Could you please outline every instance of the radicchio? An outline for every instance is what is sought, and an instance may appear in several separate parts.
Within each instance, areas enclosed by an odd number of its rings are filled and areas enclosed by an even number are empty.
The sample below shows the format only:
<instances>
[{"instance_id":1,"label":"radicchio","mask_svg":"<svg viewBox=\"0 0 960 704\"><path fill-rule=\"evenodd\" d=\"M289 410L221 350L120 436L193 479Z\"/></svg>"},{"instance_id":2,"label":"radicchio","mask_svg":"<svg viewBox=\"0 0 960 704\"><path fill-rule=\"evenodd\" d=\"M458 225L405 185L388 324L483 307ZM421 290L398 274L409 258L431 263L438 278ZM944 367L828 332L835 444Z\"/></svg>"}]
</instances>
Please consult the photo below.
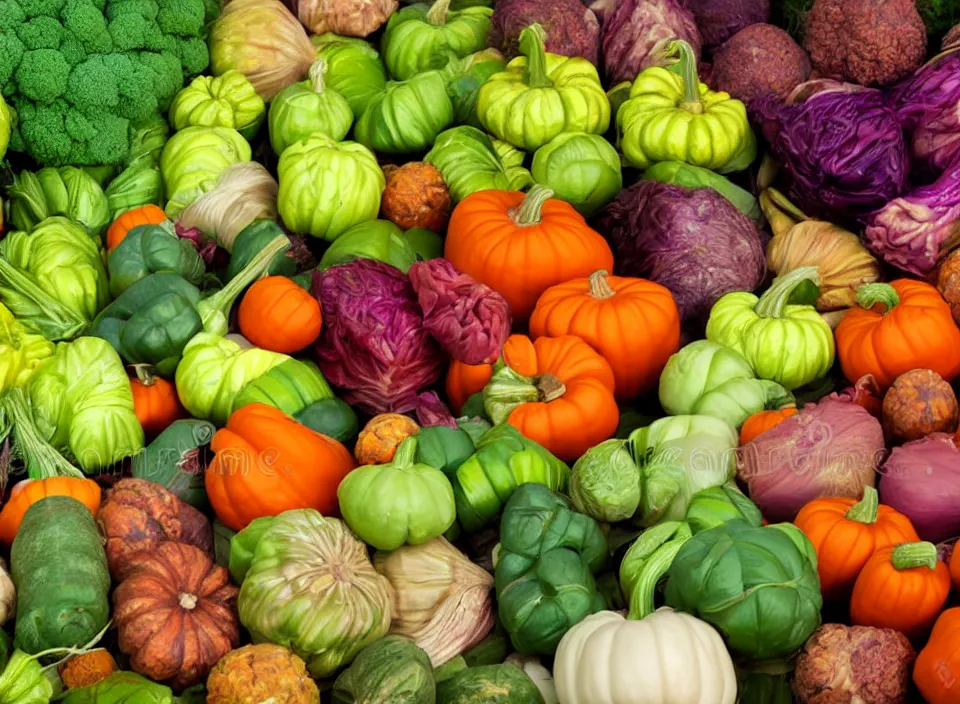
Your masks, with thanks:
<instances>
[{"instance_id":1,"label":"radicchio","mask_svg":"<svg viewBox=\"0 0 960 704\"><path fill-rule=\"evenodd\" d=\"M444 426L454 429L458 428L456 421L447 406L435 391L419 393L415 411L417 422L421 427Z\"/></svg>"},{"instance_id":2,"label":"radicchio","mask_svg":"<svg viewBox=\"0 0 960 704\"><path fill-rule=\"evenodd\" d=\"M942 255L948 252L960 242L960 162L942 174L935 183L917 188L903 196L895 199L866 218L865 240L868 247L891 265L919 276L928 277L934 274Z\"/></svg>"},{"instance_id":3,"label":"radicchio","mask_svg":"<svg viewBox=\"0 0 960 704\"><path fill-rule=\"evenodd\" d=\"M508 60L519 55L519 36L522 30L533 23L539 23L546 32L545 50L550 53L573 57L582 57L597 65L598 56L600 25L593 11L587 8L578 0L498 0L495 5L487 45L499 49Z\"/></svg>"},{"instance_id":4,"label":"radicchio","mask_svg":"<svg viewBox=\"0 0 960 704\"><path fill-rule=\"evenodd\" d=\"M909 157L905 137L893 110L886 106L881 91L839 83L822 90L823 80L815 86L819 90L811 95L810 82L799 85L785 102L768 95L754 100L750 107L759 118L763 132L775 155L792 178L791 199L803 212L832 221L864 216L902 193L906 185L909 169Z\"/></svg>"},{"instance_id":5,"label":"radicchio","mask_svg":"<svg viewBox=\"0 0 960 704\"><path fill-rule=\"evenodd\" d=\"M606 74L610 85L633 80L645 68L665 64L668 45L675 40L683 40L690 44L698 60L701 53L701 38L692 12L675 0L620 0L612 14L604 19L601 41Z\"/></svg>"},{"instance_id":6,"label":"radicchio","mask_svg":"<svg viewBox=\"0 0 960 704\"><path fill-rule=\"evenodd\" d=\"M446 259L438 258L412 264L408 274L423 313L423 326L440 344L453 359L468 365L491 364L499 358L502 347L510 333L511 321L508 304L502 295L467 275L461 273Z\"/></svg>"},{"instance_id":7,"label":"radicchio","mask_svg":"<svg viewBox=\"0 0 960 704\"><path fill-rule=\"evenodd\" d=\"M400 270L376 260L358 259L349 263L332 267L324 272L313 271L312 292L321 304L324 321L323 331L316 346L319 367L330 382L346 391L345 400L371 414L412 411L416 408L418 392L436 381L442 374L446 357L438 344L425 328L422 313L410 281Z\"/></svg>"}]
</instances>

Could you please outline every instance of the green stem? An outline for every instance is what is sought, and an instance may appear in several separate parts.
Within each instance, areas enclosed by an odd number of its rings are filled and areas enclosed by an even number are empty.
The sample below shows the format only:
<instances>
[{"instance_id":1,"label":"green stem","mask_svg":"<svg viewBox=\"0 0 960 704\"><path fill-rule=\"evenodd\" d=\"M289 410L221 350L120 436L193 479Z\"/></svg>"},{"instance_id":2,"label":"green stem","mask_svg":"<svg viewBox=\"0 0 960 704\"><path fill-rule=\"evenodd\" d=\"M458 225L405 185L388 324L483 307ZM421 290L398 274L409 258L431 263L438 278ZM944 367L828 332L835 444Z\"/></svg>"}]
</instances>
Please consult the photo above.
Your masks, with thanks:
<instances>
[{"instance_id":1,"label":"green stem","mask_svg":"<svg viewBox=\"0 0 960 704\"><path fill-rule=\"evenodd\" d=\"M24 461L29 479L45 479L61 476L84 478L83 473L72 465L52 446L40 435L35 425L24 390L16 386L8 392L4 399L4 406L13 423L14 445L17 455Z\"/></svg>"},{"instance_id":2,"label":"green stem","mask_svg":"<svg viewBox=\"0 0 960 704\"><path fill-rule=\"evenodd\" d=\"M12 313L24 323L29 324L50 341L70 340L81 332L87 325L88 321L42 289L35 283L33 279L11 263L4 253L0 250L0 300L11 294L19 300L16 306L11 307L11 302L6 302ZM25 303L30 304L28 309Z\"/></svg>"},{"instance_id":3,"label":"green stem","mask_svg":"<svg viewBox=\"0 0 960 704\"><path fill-rule=\"evenodd\" d=\"M441 26L446 24L450 4L450 0L436 0L429 10L426 15L426 19L429 24L433 26Z\"/></svg>"},{"instance_id":4,"label":"green stem","mask_svg":"<svg viewBox=\"0 0 960 704\"><path fill-rule=\"evenodd\" d=\"M308 80L310 81L313 92L319 94L324 92L325 88L324 78L327 67L327 63L323 58L318 58L311 66L308 72Z\"/></svg>"},{"instance_id":5,"label":"green stem","mask_svg":"<svg viewBox=\"0 0 960 704\"><path fill-rule=\"evenodd\" d=\"M684 537L672 540L660 547L646 563L635 583L629 599L629 607L628 620L639 620L652 613L655 609L654 597L657 584L670 567L677 554L688 538Z\"/></svg>"},{"instance_id":6,"label":"green stem","mask_svg":"<svg viewBox=\"0 0 960 704\"><path fill-rule=\"evenodd\" d=\"M669 48L670 53L677 53L679 60L679 70L684 86L684 95L683 100L678 107L694 114L701 114L705 111L700 96L699 87L700 83L697 71L697 61L696 56L690 44L682 40L673 41Z\"/></svg>"},{"instance_id":7,"label":"green stem","mask_svg":"<svg viewBox=\"0 0 960 704\"><path fill-rule=\"evenodd\" d=\"M864 488L863 498L855 504L846 512L845 517L849 520L865 524L873 524L877 521L879 503L877 490L873 487L868 486Z\"/></svg>"},{"instance_id":8,"label":"green stem","mask_svg":"<svg viewBox=\"0 0 960 704\"><path fill-rule=\"evenodd\" d=\"M542 220L542 209L547 200L554 196L554 190L536 183L526 194L514 219L515 224L521 227L531 226L540 224Z\"/></svg>"},{"instance_id":9,"label":"green stem","mask_svg":"<svg viewBox=\"0 0 960 704\"><path fill-rule=\"evenodd\" d=\"M520 32L519 43L520 52L527 57L527 65L525 83L532 88L551 88L555 85L548 75L546 68L546 54L544 46L546 34L542 26L535 22Z\"/></svg>"},{"instance_id":10,"label":"green stem","mask_svg":"<svg viewBox=\"0 0 960 704\"><path fill-rule=\"evenodd\" d=\"M772 188L767 188L762 191L759 198L760 207L770 226L774 236L784 235L799 223L807 220L806 216L783 196L780 192Z\"/></svg>"},{"instance_id":11,"label":"green stem","mask_svg":"<svg viewBox=\"0 0 960 704\"><path fill-rule=\"evenodd\" d=\"M145 363L141 363L137 364L129 365L142 385L147 387L155 385L157 378L153 373L153 366Z\"/></svg>"},{"instance_id":12,"label":"green stem","mask_svg":"<svg viewBox=\"0 0 960 704\"><path fill-rule=\"evenodd\" d=\"M390 464L398 469L407 469L414 465L418 446L418 440L414 434L404 439L398 447Z\"/></svg>"},{"instance_id":13,"label":"green stem","mask_svg":"<svg viewBox=\"0 0 960 704\"><path fill-rule=\"evenodd\" d=\"M810 281L819 287L820 281L817 267L813 266L795 268L774 280L773 284L760 298L754 310L757 315L762 318L782 318L783 311L795 289L804 282Z\"/></svg>"},{"instance_id":14,"label":"green stem","mask_svg":"<svg viewBox=\"0 0 960 704\"><path fill-rule=\"evenodd\" d=\"M893 567L899 571L921 567L926 567L932 570L936 568L937 558L937 550L935 544L928 542L911 543L901 544L894 548L891 559Z\"/></svg>"},{"instance_id":15,"label":"green stem","mask_svg":"<svg viewBox=\"0 0 960 704\"><path fill-rule=\"evenodd\" d=\"M900 302L899 296L894 288L888 284L884 283L868 283L858 287L856 291L856 300L858 305L866 310L870 310L879 304L884 306L885 310L884 312L888 312Z\"/></svg>"}]
</instances>

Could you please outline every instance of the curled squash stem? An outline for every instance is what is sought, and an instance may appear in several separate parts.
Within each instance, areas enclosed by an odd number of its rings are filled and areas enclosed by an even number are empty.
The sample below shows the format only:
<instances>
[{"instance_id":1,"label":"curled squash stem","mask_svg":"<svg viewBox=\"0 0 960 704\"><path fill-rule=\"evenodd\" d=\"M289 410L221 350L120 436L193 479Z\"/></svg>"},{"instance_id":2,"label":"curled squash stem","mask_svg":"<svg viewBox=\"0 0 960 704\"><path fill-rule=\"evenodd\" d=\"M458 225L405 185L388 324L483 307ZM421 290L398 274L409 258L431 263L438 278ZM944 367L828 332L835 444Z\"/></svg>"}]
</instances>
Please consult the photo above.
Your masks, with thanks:
<instances>
[{"instance_id":1,"label":"curled squash stem","mask_svg":"<svg viewBox=\"0 0 960 704\"><path fill-rule=\"evenodd\" d=\"M319 94L324 92L325 88L325 84L324 79L327 68L327 64L324 59L318 58L311 66L308 73L308 79L310 82L313 92Z\"/></svg>"},{"instance_id":2,"label":"curled squash stem","mask_svg":"<svg viewBox=\"0 0 960 704\"><path fill-rule=\"evenodd\" d=\"M563 396L566 392L566 387L558 377L550 373L535 378L534 383L538 391L539 401L547 403L556 400Z\"/></svg>"},{"instance_id":3,"label":"curled squash stem","mask_svg":"<svg viewBox=\"0 0 960 704\"><path fill-rule=\"evenodd\" d=\"M813 266L795 268L774 280L771 286L760 298L754 310L757 315L762 318L783 318L783 311L794 291L802 284L809 281L819 286L820 281L817 267Z\"/></svg>"},{"instance_id":4,"label":"curled squash stem","mask_svg":"<svg viewBox=\"0 0 960 704\"><path fill-rule=\"evenodd\" d=\"M607 281L608 272L604 270L598 270L589 276L590 295L594 298L602 300L611 298L616 294Z\"/></svg>"},{"instance_id":5,"label":"curled squash stem","mask_svg":"<svg viewBox=\"0 0 960 704\"><path fill-rule=\"evenodd\" d=\"M520 206L519 211L515 213L513 220L518 227L525 227L537 225L542 222L542 209L547 200L553 197L555 191L538 184L532 187L525 196L523 201Z\"/></svg>"},{"instance_id":6,"label":"curled squash stem","mask_svg":"<svg viewBox=\"0 0 960 704\"><path fill-rule=\"evenodd\" d=\"M450 3L450 0L436 0L426 14L426 19L429 24L433 26L441 26L446 24Z\"/></svg>"},{"instance_id":7,"label":"curled squash stem","mask_svg":"<svg viewBox=\"0 0 960 704\"><path fill-rule=\"evenodd\" d=\"M891 559L892 566L899 571L921 567L926 567L932 570L936 568L937 558L937 550L935 544L928 542L903 543L894 548Z\"/></svg>"},{"instance_id":8,"label":"curled squash stem","mask_svg":"<svg viewBox=\"0 0 960 704\"><path fill-rule=\"evenodd\" d=\"M879 503L877 490L873 487L867 485L864 489L863 498L855 504L846 512L845 517L849 520L865 524L874 524L878 517L878 511Z\"/></svg>"},{"instance_id":9,"label":"curled squash stem","mask_svg":"<svg viewBox=\"0 0 960 704\"><path fill-rule=\"evenodd\" d=\"M684 94L683 101L679 104L680 108L694 114L703 114L704 106L701 100L699 88L700 84L697 69L697 60L692 48L688 42L681 40L677 40L671 43L669 50L671 54L677 54L679 61L679 73L683 82Z\"/></svg>"},{"instance_id":10,"label":"curled squash stem","mask_svg":"<svg viewBox=\"0 0 960 704\"><path fill-rule=\"evenodd\" d=\"M888 284L884 283L868 283L858 287L856 293L856 300L858 305L867 310L872 310L875 306L880 305L884 307L884 312L888 312L900 302L899 296L894 288Z\"/></svg>"},{"instance_id":11,"label":"curled squash stem","mask_svg":"<svg viewBox=\"0 0 960 704\"><path fill-rule=\"evenodd\" d=\"M535 23L522 30L519 39L519 47L522 54L527 57L527 67L525 79L526 84L532 88L550 88L554 86L553 80L549 78L546 68L546 54L544 46L546 38L546 34L541 24Z\"/></svg>"}]
</instances>

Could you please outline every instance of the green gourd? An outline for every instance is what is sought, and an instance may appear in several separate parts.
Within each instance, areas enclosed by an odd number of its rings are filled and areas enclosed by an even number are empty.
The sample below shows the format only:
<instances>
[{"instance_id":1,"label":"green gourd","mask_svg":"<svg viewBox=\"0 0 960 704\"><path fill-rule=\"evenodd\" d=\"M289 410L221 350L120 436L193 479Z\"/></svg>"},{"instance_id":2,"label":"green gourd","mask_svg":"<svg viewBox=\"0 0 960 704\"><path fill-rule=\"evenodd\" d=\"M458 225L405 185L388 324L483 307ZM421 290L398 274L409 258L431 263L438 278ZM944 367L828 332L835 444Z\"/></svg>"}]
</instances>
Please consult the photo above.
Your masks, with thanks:
<instances>
[{"instance_id":1,"label":"green gourd","mask_svg":"<svg viewBox=\"0 0 960 704\"><path fill-rule=\"evenodd\" d=\"M307 81L294 84L282 90L271 102L268 118L270 141L275 154L280 155L288 146L315 133L323 133L335 141L343 141L352 126L354 115L346 99L336 91L326 86L324 80L327 64L325 60L319 58L310 68Z\"/></svg>"},{"instance_id":2,"label":"green gourd","mask_svg":"<svg viewBox=\"0 0 960 704\"><path fill-rule=\"evenodd\" d=\"M451 678L438 684L436 704L543 704L544 698L530 677L515 665L508 663L469 668L462 670Z\"/></svg>"},{"instance_id":3,"label":"green gourd","mask_svg":"<svg viewBox=\"0 0 960 704\"><path fill-rule=\"evenodd\" d=\"M359 421L356 414L348 404L337 398L328 398L312 403L294 415L296 421L317 432L332 438L346 445L351 446L357 438L359 431Z\"/></svg>"},{"instance_id":4,"label":"green gourd","mask_svg":"<svg viewBox=\"0 0 960 704\"><path fill-rule=\"evenodd\" d=\"M435 704L436 686L434 673L429 656L410 640L401 636L391 635L376 641L360 652L350 667L340 674L334 684L332 695L334 704L366 704L374 702L402 702L406 704Z\"/></svg>"},{"instance_id":5,"label":"green gourd","mask_svg":"<svg viewBox=\"0 0 960 704\"><path fill-rule=\"evenodd\" d=\"M208 447L216 431L215 426L207 421L194 419L180 419L171 424L140 453L133 456L131 463L132 477L149 480L165 487L189 504L203 511L208 505L204 481L204 472L208 464Z\"/></svg>"}]
</instances>

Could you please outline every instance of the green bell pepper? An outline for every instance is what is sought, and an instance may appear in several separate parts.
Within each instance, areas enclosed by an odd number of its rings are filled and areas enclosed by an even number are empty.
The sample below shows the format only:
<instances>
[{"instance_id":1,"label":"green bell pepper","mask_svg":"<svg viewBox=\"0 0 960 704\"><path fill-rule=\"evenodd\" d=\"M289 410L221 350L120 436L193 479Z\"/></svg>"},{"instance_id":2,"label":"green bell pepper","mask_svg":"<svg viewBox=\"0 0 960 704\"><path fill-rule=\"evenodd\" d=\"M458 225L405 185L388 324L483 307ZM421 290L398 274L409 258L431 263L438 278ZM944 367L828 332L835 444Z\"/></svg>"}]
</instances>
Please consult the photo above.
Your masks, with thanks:
<instances>
[{"instance_id":1,"label":"green bell pepper","mask_svg":"<svg viewBox=\"0 0 960 704\"><path fill-rule=\"evenodd\" d=\"M605 138L599 135L576 132L567 132L559 135L535 152L531 170L534 180L554 191L554 197L568 202L586 217L592 216L616 196L622 188L622 178L620 156Z\"/></svg>"},{"instance_id":2,"label":"green bell pepper","mask_svg":"<svg viewBox=\"0 0 960 704\"><path fill-rule=\"evenodd\" d=\"M424 151L433 145L438 135L454 121L453 106L446 92L446 87L442 74L437 71L428 71L416 75L405 81L389 81L382 92L374 96L356 124L354 135L356 140L375 152L402 154Z\"/></svg>"},{"instance_id":3,"label":"green bell pepper","mask_svg":"<svg viewBox=\"0 0 960 704\"><path fill-rule=\"evenodd\" d=\"M405 81L422 72L444 68L450 60L464 57L485 47L491 26L492 9L485 7L471 7L458 11L450 11L450 0L437 0L431 5L419 3L405 7L392 14L385 29L381 42L384 60L389 73L397 80Z\"/></svg>"},{"instance_id":4,"label":"green bell pepper","mask_svg":"<svg viewBox=\"0 0 960 704\"><path fill-rule=\"evenodd\" d=\"M813 305L789 304L790 300L801 286L819 287L817 267L800 267L777 278L766 292L759 298L748 292L735 292L724 295L712 307L706 330L707 339L739 351L754 368L758 377L776 382L791 390L805 385L826 375L833 365L835 352L834 336L830 326Z\"/></svg>"},{"instance_id":5,"label":"green bell pepper","mask_svg":"<svg viewBox=\"0 0 960 704\"><path fill-rule=\"evenodd\" d=\"M147 363L154 366L158 374L169 377L173 374L188 342L200 331L221 335L227 332L229 314L234 302L246 287L265 273L274 256L290 246L287 237L277 237L252 259L239 275L230 280L224 288L204 298L198 288L178 275L161 273L151 274L132 285L94 320L86 334L106 339L129 364Z\"/></svg>"},{"instance_id":6,"label":"green bell pepper","mask_svg":"<svg viewBox=\"0 0 960 704\"><path fill-rule=\"evenodd\" d=\"M345 98L337 92L325 85L326 61L320 58L310 67L308 81L293 84L283 89L272 99L268 118L270 142L275 154L279 155L291 144L318 132L326 135L335 141L343 141L353 124L354 114Z\"/></svg>"},{"instance_id":7,"label":"green bell pepper","mask_svg":"<svg viewBox=\"0 0 960 704\"><path fill-rule=\"evenodd\" d=\"M326 271L328 268L353 261L358 258L373 259L389 264L406 273L411 265L417 260L417 254L398 226L388 220L370 220L353 226L333 242L324 253L318 266L319 271Z\"/></svg>"},{"instance_id":8,"label":"green bell pepper","mask_svg":"<svg viewBox=\"0 0 960 704\"><path fill-rule=\"evenodd\" d=\"M192 241L177 236L172 221L156 225L142 225L132 228L120 243L109 253L108 262L111 295L116 299L133 284L152 273L175 273L192 284L200 285L206 273L205 265Z\"/></svg>"},{"instance_id":9,"label":"green bell pepper","mask_svg":"<svg viewBox=\"0 0 960 704\"><path fill-rule=\"evenodd\" d=\"M462 125L469 125L479 129L483 128L476 113L476 106L480 88L489 77L506 69L507 62L501 53L495 49L487 48L457 60L451 60L442 71L446 82L447 91L454 108L454 123Z\"/></svg>"},{"instance_id":10,"label":"green bell pepper","mask_svg":"<svg viewBox=\"0 0 960 704\"><path fill-rule=\"evenodd\" d=\"M191 126L233 128L250 141L256 134L266 113L265 103L246 76L239 71L231 69L218 76L197 76L190 84L179 91L170 104L169 120L175 131Z\"/></svg>"},{"instance_id":11,"label":"green bell pepper","mask_svg":"<svg viewBox=\"0 0 960 704\"><path fill-rule=\"evenodd\" d=\"M788 657L798 650L821 622L822 599L817 569L816 553L811 543L797 527L785 523L757 528L744 521L734 520L695 535L682 546L670 567L665 592L666 603L676 609L691 613L720 630L732 652L751 660L762 660Z\"/></svg>"},{"instance_id":12,"label":"green bell pepper","mask_svg":"<svg viewBox=\"0 0 960 704\"><path fill-rule=\"evenodd\" d=\"M654 66L646 69L638 75L632 86L629 100L622 104L617 114L619 143L627 165L642 169L661 161L680 161L721 172L734 171L748 167L755 155L756 145L743 103L722 92L714 92L698 80L695 54L690 45L683 41L673 41L669 50L679 57L679 65L669 68Z\"/></svg>"},{"instance_id":13,"label":"green bell pepper","mask_svg":"<svg viewBox=\"0 0 960 704\"><path fill-rule=\"evenodd\" d=\"M510 424L501 424L485 432L476 443L476 452L459 467L452 481L459 521L466 532L477 532L494 521L513 492L521 485L532 482L544 485L559 492L565 488L569 471L567 466L539 444L525 437Z\"/></svg>"},{"instance_id":14,"label":"green bell pepper","mask_svg":"<svg viewBox=\"0 0 960 704\"><path fill-rule=\"evenodd\" d=\"M443 257L444 247L444 241L443 236L430 230L422 228L412 228L403 233L403 236L413 251L416 257L423 261L439 258Z\"/></svg>"},{"instance_id":15,"label":"green bell pepper","mask_svg":"<svg viewBox=\"0 0 960 704\"><path fill-rule=\"evenodd\" d=\"M275 221L267 219L261 219L252 222L239 232L234 241L231 255L226 272L227 281L231 280L237 276L263 248L278 237L286 235ZM274 276L291 276L295 274L297 269L297 261L292 257L289 248L275 255L267 271L267 275Z\"/></svg>"},{"instance_id":16,"label":"green bell pepper","mask_svg":"<svg viewBox=\"0 0 960 704\"><path fill-rule=\"evenodd\" d=\"M346 99L354 117L362 115L372 98L385 88L387 80L386 71L378 53L370 44L363 39L340 36L330 33L315 35L310 38L316 49L316 58L325 60L327 64L325 76L326 85Z\"/></svg>"},{"instance_id":17,"label":"green bell pepper","mask_svg":"<svg viewBox=\"0 0 960 704\"><path fill-rule=\"evenodd\" d=\"M417 455L418 461L441 470L451 481L455 480L457 469L472 456L476 449L473 441L467 432L459 428L452 428L445 426L432 426L420 429L417 435L418 442Z\"/></svg>"},{"instance_id":18,"label":"green bell pepper","mask_svg":"<svg viewBox=\"0 0 960 704\"><path fill-rule=\"evenodd\" d=\"M298 412L293 414L294 419L312 430L332 438L349 447L355 442L359 432L359 421L355 412L348 404L337 398L328 398L309 404Z\"/></svg>"},{"instance_id":19,"label":"green bell pepper","mask_svg":"<svg viewBox=\"0 0 960 704\"><path fill-rule=\"evenodd\" d=\"M477 128L469 126L460 126L445 131L438 135L433 147L424 159L440 171L454 201L462 200L472 193L483 190L523 190L534 183L530 172L522 167L523 153L508 145L502 154L490 137ZM507 155L514 163L504 163L503 154Z\"/></svg>"},{"instance_id":20,"label":"green bell pepper","mask_svg":"<svg viewBox=\"0 0 960 704\"><path fill-rule=\"evenodd\" d=\"M209 462L208 447L216 430L214 425L206 421L194 419L181 419L173 422L142 451L132 458L131 473L133 477L149 480L165 487L187 503L204 511L209 505L205 490L204 473Z\"/></svg>"},{"instance_id":21,"label":"green bell pepper","mask_svg":"<svg viewBox=\"0 0 960 704\"><path fill-rule=\"evenodd\" d=\"M587 616L605 608L605 603L595 584L594 576L603 566L607 557L607 542L598 524L589 517L572 510L567 499L541 484L529 483L518 487L507 501L500 524L500 545L496 560L494 577L499 616L517 651L527 654L552 654L566 631Z\"/></svg>"},{"instance_id":22,"label":"green bell pepper","mask_svg":"<svg viewBox=\"0 0 960 704\"><path fill-rule=\"evenodd\" d=\"M540 24L534 24L521 31L519 44L522 55L512 60L505 71L491 76L480 89L477 105L477 114L482 125L497 138L528 151L535 151L563 132L581 132L601 134L607 131L610 120L610 105L602 86L596 68L586 59L546 53L544 49L545 33Z\"/></svg>"}]
</instances>

